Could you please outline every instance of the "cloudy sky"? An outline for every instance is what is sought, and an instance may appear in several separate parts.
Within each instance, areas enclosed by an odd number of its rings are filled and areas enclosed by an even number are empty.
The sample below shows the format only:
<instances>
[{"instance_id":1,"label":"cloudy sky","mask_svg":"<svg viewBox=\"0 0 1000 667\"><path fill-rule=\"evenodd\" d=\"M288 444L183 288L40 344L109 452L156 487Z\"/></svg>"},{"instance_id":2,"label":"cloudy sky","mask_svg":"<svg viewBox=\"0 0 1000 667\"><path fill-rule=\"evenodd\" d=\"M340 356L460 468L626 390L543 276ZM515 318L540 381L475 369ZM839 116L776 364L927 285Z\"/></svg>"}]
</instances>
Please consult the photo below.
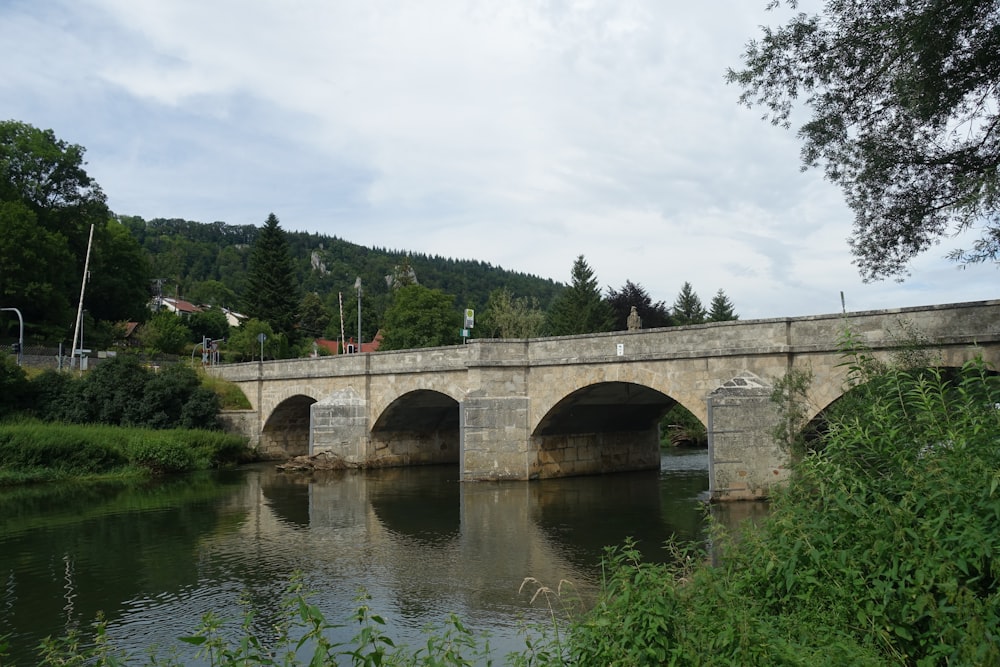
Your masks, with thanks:
<instances>
[{"instance_id":1,"label":"cloudy sky","mask_svg":"<svg viewBox=\"0 0 1000 667\"><path fill-rule=\"evenodd\" d=\"M944 257L949 247L972 245L969 237L950 240L919 258L905 283L862 284L846 244L852 217L839 192L814 172L800 172L795 134L760 121L761 112L737 105L738 90L723 83L726 66L737 66L745 42L788 15L764 10L765 0L717 0L693 3L634 0L0 0L0 117L27 122L87 148L88 171L102 186L115 213L258 225L273 211L286 229L328 233L355 243L484 262L569 283L573 259L583 254L603 287L619 288L629 279L669 305L688 280L706 303L723 288L743 319L839 312L842 291L849 311L997 298L994 265L959 268Z\"/></svg>"}]
</instances>

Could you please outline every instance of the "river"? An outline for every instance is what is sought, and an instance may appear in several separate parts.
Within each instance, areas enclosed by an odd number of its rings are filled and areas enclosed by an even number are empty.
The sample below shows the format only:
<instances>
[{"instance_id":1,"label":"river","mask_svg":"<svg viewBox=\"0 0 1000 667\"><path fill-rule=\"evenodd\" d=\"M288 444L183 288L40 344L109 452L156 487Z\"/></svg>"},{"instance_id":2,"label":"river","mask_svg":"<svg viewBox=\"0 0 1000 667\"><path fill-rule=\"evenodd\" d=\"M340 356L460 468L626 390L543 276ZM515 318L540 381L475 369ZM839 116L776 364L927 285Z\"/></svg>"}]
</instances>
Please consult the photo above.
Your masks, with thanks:
<instances>
[{"instance_id":1,"label":"river","mask_svg":"<svg viewBox=\"0 0 1000 667\"><path fill-rule=\"evenodd\" d=\"M564 582L585 601L598 586L603 548L634 537L648 560L667 558L661 544L670 537L704 543L704 500L708 482L706 450L665 451L661 471L511 483L458 483L455 465L314 474L281 473L272 464L172 477L139 486L62 484L0 491L0 635L8 635L9 655L0 664L32 665L39 640L74 628L86 632L99 611L106 616L111 641L140 659L151 645L163 656L176 651L186 664L197 664L192 648L176 639L193 632L205 612L213 610L235 624L242 620L241 602L255 613L254 625L262 635L282 614L281 604L292 573L300 572L313 601L331 621L347 621L361 588L371 596L370 607L386 618L387 631L396 641L420 642L423 627L443 622L452 611L475 630L488 630L497 656L523 648L522 620L544 622L550 610L519 587L527 576L553 588ZM721 519L728 524L761 508L752 504L723 508ZM338 639L348 639L355 630L348 627Z\"/></svg>"}]
</instances>

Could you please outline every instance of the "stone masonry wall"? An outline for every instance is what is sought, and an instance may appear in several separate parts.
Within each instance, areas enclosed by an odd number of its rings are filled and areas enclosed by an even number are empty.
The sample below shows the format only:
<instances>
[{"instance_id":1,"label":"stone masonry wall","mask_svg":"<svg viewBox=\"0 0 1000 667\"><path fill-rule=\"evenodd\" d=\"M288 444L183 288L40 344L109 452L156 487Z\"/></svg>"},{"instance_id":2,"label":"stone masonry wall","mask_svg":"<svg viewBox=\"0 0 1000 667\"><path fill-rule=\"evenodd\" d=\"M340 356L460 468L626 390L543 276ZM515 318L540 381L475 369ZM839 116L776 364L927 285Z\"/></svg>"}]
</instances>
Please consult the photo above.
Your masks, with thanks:
<instances>
[{"instance_id":1,"label":"stone masonry wall","mask_svg":"<svg viewBox=\"0 0 1000 667\"><path fill-rule=\"evenodd\" d=\"M708 396L708 434L710 465L710 492L712 500L750 500L766 498L776 484L782 483L788 478L787 455L775 442L772 434L778 418L778 410L770 398L772 387L750 373L726 383Z\"/></svg>"},{"instance_id":2,"label":"stone masonry wall","mask_svg":"<svg viewBox=\"0 0 1000 667\"><path fill-rule=\"evenodd\" d=\"M537 454L537 462L531 477L543 479L624 471L658 469L660 465L659 439L656 429L644 432L574 434L538 437L532 438Z\"/></svg>"}]
</instances>

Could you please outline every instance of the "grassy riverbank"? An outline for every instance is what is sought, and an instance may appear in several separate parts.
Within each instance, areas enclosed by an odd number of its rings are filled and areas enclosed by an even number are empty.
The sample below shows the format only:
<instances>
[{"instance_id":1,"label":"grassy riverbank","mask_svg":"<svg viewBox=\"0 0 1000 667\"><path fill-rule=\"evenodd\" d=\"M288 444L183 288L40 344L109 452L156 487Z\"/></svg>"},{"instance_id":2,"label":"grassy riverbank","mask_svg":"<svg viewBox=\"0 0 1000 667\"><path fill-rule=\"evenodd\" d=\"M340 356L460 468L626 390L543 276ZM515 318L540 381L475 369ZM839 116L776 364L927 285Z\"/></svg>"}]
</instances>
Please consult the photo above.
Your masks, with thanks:
<instances>
[{"instance_id":1,"label":"grassy riverbank","mask_svg":"<svg viewBox=\"0 0 1000 667\"><path fill-rule=\"evenodd\" d=\"M125 477L134 478L158 474L206 469L243 460L248 453L243 438L216 431L175 429L171 430L76 424L72 425L44 423L35 420L0 424L0 486L72 479Z\"/></svg>"}]
</instances>

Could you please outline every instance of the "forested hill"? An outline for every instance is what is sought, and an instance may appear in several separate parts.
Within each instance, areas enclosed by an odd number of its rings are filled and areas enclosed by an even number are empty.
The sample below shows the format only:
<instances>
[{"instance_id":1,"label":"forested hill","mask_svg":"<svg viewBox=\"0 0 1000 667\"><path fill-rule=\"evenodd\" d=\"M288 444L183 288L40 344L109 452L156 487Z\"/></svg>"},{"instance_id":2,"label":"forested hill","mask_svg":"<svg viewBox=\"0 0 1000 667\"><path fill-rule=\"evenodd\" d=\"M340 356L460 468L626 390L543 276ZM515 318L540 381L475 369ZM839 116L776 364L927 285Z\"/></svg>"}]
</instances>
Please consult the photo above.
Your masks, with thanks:
<instances>
[{"instance_id":1,"label":"forested hill","mask_svg":"<svg viewBox=\"0 0 1000 667\"><path fill-rule=\"evenodd\" d=\"M506 270L481 261L431 256L404 251L364 247L336 237L285 229L285 233L303 292L316 292L335 313L339 293L345 300L356 299L355 280L361 278L366 301L371 301L377 312L390 291L385 278L407 260L420 284L456 296L456 307L483 308L492 290L505 287L518 296L535 297L544 309L564 285L552 280ZM232 225L221 222L205 223L175 219L155 219L147 221L139 217L120 217L150 257L153 278L159 281L163 295L184 297L192 301L238 309L245 286L248 259L259 228L252 225Z\"/></svg>"}]
</instances>

